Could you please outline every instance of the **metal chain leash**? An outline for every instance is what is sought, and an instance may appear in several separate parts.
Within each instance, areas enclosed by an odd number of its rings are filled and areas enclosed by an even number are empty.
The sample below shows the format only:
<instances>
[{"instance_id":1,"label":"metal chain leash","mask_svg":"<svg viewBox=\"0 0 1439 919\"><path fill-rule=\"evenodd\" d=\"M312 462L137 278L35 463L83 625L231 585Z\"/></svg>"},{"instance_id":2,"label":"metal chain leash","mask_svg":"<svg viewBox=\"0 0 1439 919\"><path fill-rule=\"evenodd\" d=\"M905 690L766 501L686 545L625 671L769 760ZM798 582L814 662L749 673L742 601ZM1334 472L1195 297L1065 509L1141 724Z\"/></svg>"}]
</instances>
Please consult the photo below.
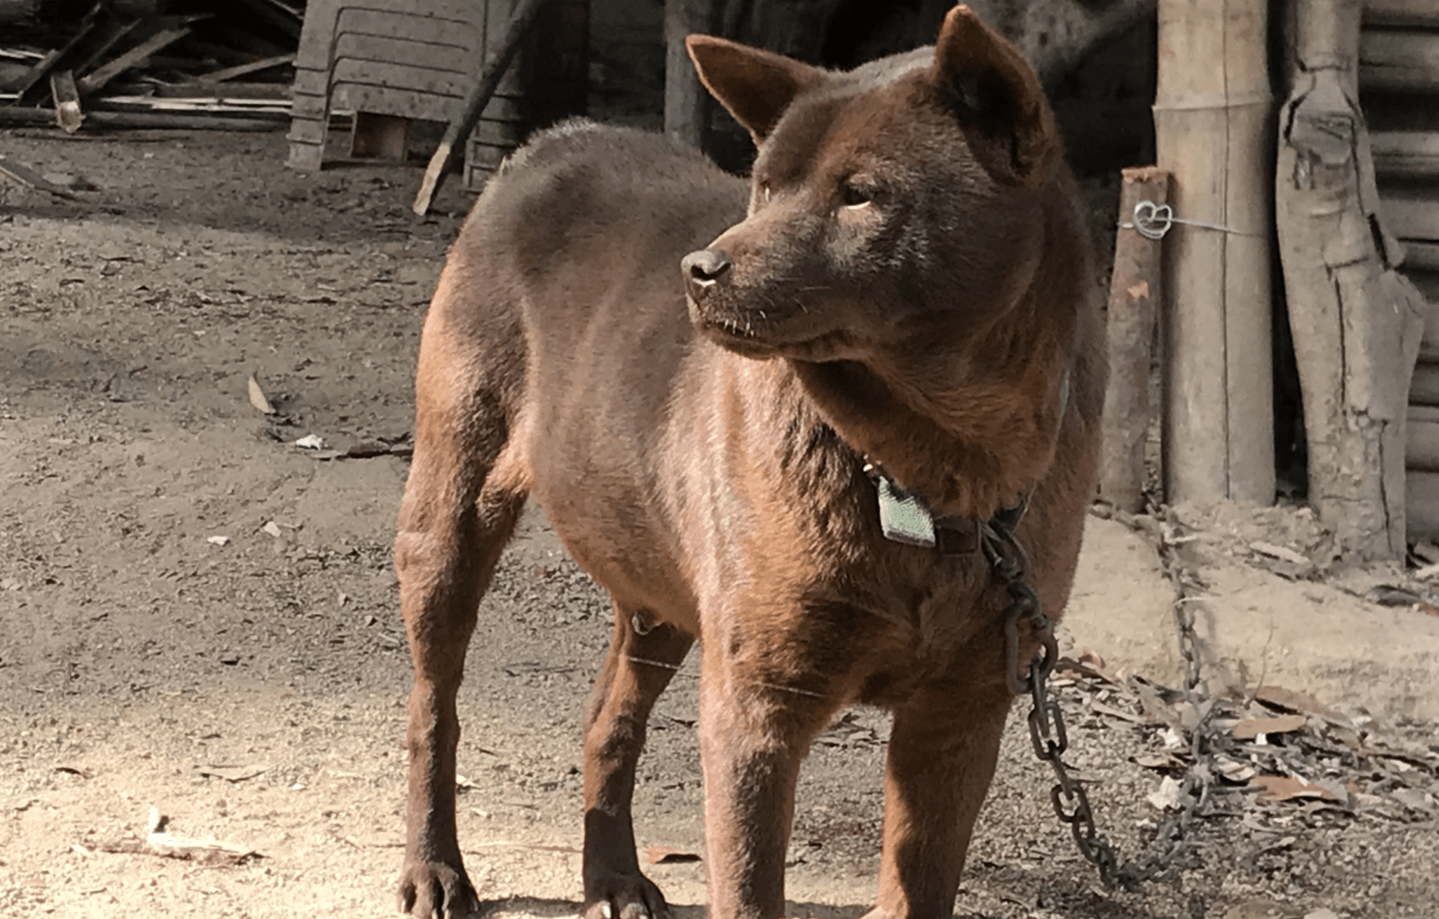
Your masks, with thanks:
<instances>
[{"instance_id":1,"label":"metal chain leash","mask_svg":"<svg viewBox=\"0 0 1439 919\"><path fill-rule=\"evenodd\" d=\"M1162 823L1148 851L1122 865L1118 851L1099 831L1083 783L1071 773L1062 758L1069 744L1060 704L1048 694L1048 680L1058 661L1058 647L1053 625L1026 576L1028 557L1006 521L992 520L981 528L981 546L992 569L1004 583L1011 599L1004 616L1008 686L1015 695L1029 695L1032 705L1027 722L1035 756L1052 767L1057 782L1051 790L1051 801L1057 818L1070 827L1078 851L1097 868L1105 887L1137 891L1143 883L1161 878L1189 863L1193 845L1187 838L1188 825L1207 799L1210 772L1204 758L1205 727L1214 707L1210 701L1199 702L1200 666L1193 611L1176 565L1165 564L1182 593L1174 607L1181 652L1187 665L1186 695L1201 711L1190 737L1192 762L1180 790L1182 807ZM1027 619L1031 635L1040 642L1040 649L1025 668L1019 660L1020 622Z\"/></svg>"}]
</instances>

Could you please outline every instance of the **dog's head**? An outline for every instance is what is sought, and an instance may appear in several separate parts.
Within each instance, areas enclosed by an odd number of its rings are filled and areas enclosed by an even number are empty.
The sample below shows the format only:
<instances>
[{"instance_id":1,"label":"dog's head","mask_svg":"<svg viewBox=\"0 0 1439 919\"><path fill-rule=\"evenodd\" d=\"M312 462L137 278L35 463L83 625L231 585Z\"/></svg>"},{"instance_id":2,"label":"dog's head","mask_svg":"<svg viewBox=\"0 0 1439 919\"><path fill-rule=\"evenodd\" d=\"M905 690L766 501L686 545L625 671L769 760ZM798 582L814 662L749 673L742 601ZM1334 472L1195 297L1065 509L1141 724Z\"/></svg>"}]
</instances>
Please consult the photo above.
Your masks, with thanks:
<instances>
[{"instance_id":1,"label":"dog's head","mask_svg":"<svg viewBox=\"0 0 1439 919\"><path fill-rule=\"evenodd\" d=\"M682 262L692 320L708 338L738 353L758 358L783 356L808 361L869 360L941 330L969 338L1000 318L1028 287L1044 246L1041 209L1061 155L1053 116L1035 73L1011 46L962 5L948 14L935 47L880 60L841 74L722 39L692 35L687 45L703 83L752 135L758 147L747 218Z\"/></svg>"}]
</instances>

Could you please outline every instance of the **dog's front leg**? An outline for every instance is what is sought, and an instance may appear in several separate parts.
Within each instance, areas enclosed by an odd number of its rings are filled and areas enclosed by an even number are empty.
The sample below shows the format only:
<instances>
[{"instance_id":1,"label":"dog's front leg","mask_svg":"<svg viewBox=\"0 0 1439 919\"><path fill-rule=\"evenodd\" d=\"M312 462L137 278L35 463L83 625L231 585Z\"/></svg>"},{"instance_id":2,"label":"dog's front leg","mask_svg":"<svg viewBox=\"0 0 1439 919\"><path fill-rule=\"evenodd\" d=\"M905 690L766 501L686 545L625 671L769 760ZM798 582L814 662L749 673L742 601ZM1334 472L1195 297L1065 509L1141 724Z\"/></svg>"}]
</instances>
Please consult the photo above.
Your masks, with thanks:
<instances>
[{"instance_id":1,"label":"dog's front leg","mask_svg":"<svg viewBox=\"0 0 1439 919\"><path fill-rule=\"evenodd\" d=\"M636 767L644 744L648 718L654 704L685 657L694 639L670 625L653 623L646 611L633 612L616 604L612 643L586 709L584 730L585 826L583 869L586 919L666 919L669 908L657 887L641 873L637 859L631 812Z\"/></svg>"},{"instance_id":2,"label":"dog's front leg","mask_svg":"<svg viewBox=\"0 0 1439 919\"><path fill-rule=\"evenodd\" d=\"M973 827L995 770L1002 731L1012 697L1003 683L993 682L979 686L950 684L925 691L895 710L888 752L883 853L877 906L863 919L948 919L951 915Z\"/></svg>"},{"instance_id":3,"label":"dog's front leg","mask_svg":"<svg viewBox=\"0 0 1439 919\"><path fill-rule=\"evenodd\" d=\"M813 740L838 707L821 688L801 686L755 660L737 661L723 639L705 643L700 695L700 745L706 792L706 857L709 868L709 916L713 919L779 919L784 910L784 864L792 822L796 782L800 766Z\"/></svg>"}]
</instances>

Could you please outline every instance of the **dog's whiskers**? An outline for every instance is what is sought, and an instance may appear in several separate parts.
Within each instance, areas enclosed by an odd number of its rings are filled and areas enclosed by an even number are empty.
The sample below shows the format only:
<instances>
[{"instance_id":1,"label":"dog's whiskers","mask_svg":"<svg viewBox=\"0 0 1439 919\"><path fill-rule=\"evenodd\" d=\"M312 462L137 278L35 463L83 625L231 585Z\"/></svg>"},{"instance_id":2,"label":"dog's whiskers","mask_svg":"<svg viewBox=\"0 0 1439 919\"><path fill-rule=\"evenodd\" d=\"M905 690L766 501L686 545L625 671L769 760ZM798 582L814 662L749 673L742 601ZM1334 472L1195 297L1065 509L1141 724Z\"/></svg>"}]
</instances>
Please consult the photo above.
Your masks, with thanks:
<instances>
[{"instance_id":1,"label":"dog's whiskers","mask_svg":"<svg viewBox=\"0 0 1439 919\"><path fill-rule=\"evenodd\" d=\"M651 659L642 658L627 654L622 656L628 661L669 670L674 671L679 671L681 666Z\"/></svg>"}]
</instances>

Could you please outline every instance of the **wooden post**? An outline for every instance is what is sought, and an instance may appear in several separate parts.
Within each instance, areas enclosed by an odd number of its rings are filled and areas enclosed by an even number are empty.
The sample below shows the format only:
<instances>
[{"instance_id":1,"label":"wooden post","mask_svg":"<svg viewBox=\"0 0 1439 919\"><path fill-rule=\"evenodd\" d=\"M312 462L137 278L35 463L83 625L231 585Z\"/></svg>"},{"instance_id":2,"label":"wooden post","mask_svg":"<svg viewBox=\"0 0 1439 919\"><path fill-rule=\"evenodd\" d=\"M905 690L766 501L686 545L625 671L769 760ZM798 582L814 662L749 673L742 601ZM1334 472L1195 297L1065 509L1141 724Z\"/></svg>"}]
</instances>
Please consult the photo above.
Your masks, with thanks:
<instances>
[{"instance_id":1,"label":"wooden post","mask_svg":"<svg viewBox=\"0 0 1439 919\"><path fill-rule=\"evenodd\" d=\"M1120 510L1135 513L1144 510L1143 487L1145 479L1144 453L1151 416L1150 388L1151 348L1155 328L1156 304L1162 291L1160 265L1162 242L1142 235L1134 226L1136 206L1145 201L1156 207L1167 204L1169 175L1154 167L1123 169L1115 257L1108 299L1108 346L1110 372L1103 417L1103 437L1100 495Z\"/></svg>"},{"instance_id":2,"label":"wooden post","mask_svg":"<svg viewBox=\"0 0 1439 919\"><path fill-rule=\"evenodd\" d=\"M480 119L486 106L518 52L523 38L535 23L546 0L520 0L500 39L486 56L484 65L467 95L461 113L450 123L429 162L411 209L417 216L425 216L430 204L453 160L455 149L464 142Z\"/></svg>"},{"instance_id":3,"label":"wooden post","mask_svg":"<svg viewBox=\"0 0 1439 919\"><path fill-rule=\"evenodd\" d=\"M698 149L703 145L706 108L706 95L685 46L685 38L692 33L708 33L713 27L713 0L665 0L664 19L666 50L664 125L667 136Z\"/></svg>"},{"instance_id":4,"label":"wooden post","mask_svg":"<svg viewBox=\"0 0 1439 919\"><path fill-rule=\"evenodd\" d=\"M1168 501L1231 499L1249 503L1271 503L1275 488L1270 303L1271 97L1266 62L1267 0L1160 0L1158 78L1154 111L1158 167L1171 173L1170 196L1176 219L1207 223L1216 228L1176 224L1165 238L1164 355L1165 377L1163 447L1166 495Z\"/></svg>"},{"instance_id":5,"label":"wooden post","mask_svg":"<svg viewBox=\"0 0 1439 919\"><path fill-rule=\"evenodd\" d=\"M1288 0L1294 28L1291 93L1281 115L1276 180L1277 229L1303 400L1308 450L1308 497L1351 559L1404 558L1406 532L1405 483L1406 405L1428 306L1418 291L1392 268L1402 259L1402 250L1381 221L1372 155L1357 92L1361 0Z\"/></svg>"}]
</instances>

